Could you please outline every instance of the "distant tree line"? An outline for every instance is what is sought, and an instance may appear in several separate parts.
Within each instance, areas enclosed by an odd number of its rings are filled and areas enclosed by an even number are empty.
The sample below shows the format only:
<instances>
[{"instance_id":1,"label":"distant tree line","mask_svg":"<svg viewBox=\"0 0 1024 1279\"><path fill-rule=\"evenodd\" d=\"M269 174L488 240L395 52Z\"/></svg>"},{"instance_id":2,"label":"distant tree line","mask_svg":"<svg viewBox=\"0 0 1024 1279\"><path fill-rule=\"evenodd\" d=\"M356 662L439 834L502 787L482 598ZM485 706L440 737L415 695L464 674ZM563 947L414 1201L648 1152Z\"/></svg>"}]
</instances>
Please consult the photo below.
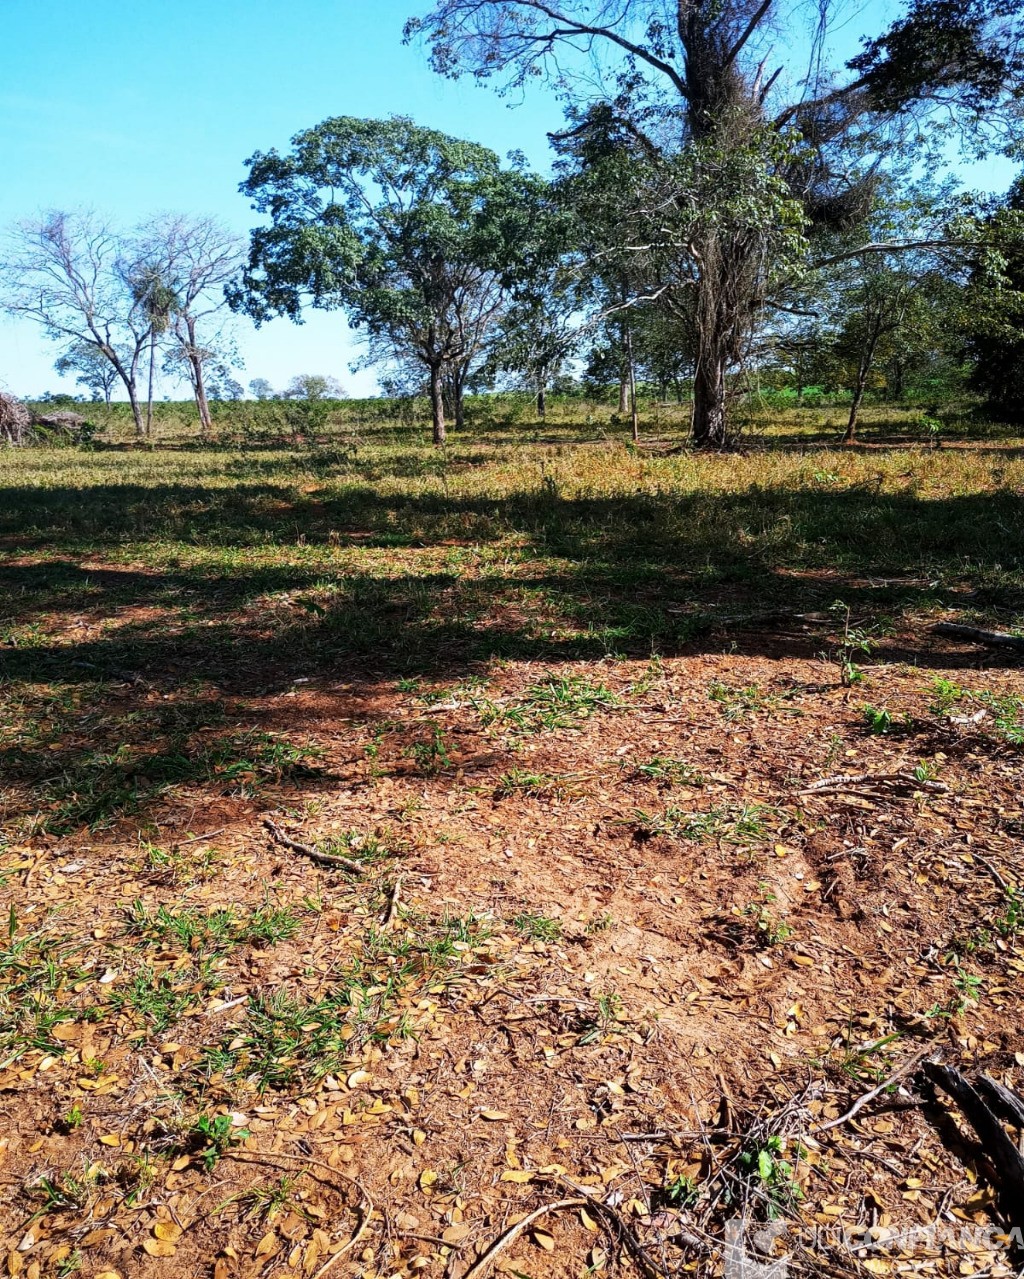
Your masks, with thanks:
<instances>
[{"instance_id":1,"label":"distant tree line","mask_svg":"<svg viewBox=\"0 0 1024 1279\"><path fill-rule=\"evenodd\" d=\"M548 390L574 379L616 388L618 410L638 432L638 395L646 388L690 404L694 444L719 449L736 436L736 402L756 388L792 389L797 402L840 388L849 407L846 437L855 439L861 407L870 395L972 389L1005 418L1024 419L1024 186L999 199L962 192L950 176L950 153L1018 155L1024 140L1024 0L904 0L892 21L862 30L859 49L840 63L829 53L850 21L878 22L870 5L850 15L838 0L441 0L405 28L443 76L469 75L524 92L538 78L557 88L567 109L563 127L551 134L552 175L532 174L519 154L503 162L488 148L408 120L335 117L296 135L289 150L253 154L241 189L261 216L246 251L209 220L164 217L123 236L89 218L58 213L15 233L0 270L7 310L36 319L64 346L57 365L104 399L123 386L140 434L145 433L157 356L189 378L204 432L210 428L209 395L240 396L224 305L260 324L281 314L298 321L306 307L341 310L364 344L360 365L374 368L386 394L428 397L435 443L462 422L467 391L528 387L543 418ZM262 377L250 382L251 395L319 401L341 393L331 379L303 374L277 394Z\"/></svg>"}]
</instances>

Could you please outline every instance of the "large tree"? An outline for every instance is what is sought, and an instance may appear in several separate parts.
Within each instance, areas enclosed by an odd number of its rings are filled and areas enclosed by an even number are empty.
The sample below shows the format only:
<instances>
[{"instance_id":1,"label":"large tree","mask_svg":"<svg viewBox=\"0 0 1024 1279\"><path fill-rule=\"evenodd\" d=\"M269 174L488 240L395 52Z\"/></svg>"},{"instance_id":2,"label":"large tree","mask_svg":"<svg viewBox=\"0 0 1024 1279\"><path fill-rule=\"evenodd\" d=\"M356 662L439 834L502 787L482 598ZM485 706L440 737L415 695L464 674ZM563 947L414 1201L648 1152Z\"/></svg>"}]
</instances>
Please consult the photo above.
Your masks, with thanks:
<instances>
[{"instance_id":1,"label":"large tree","mask_svg":"<svg viewBox=\"0 0 1024 1279\"><path fill-rule=\"evenodd\" d=\"M726 216L716 198L716 171L728 172L734 157L748 155L799 200L809 223L850 221L870 187L870 171L839 154L855 134L859 146L911 107L950 109L968 128L1014 127L1022 73L1020 0L908 0L900 17L887 29L866 33L860 53L838 69L826 57L836 19L850 17L839 0L811 0L791 6L780 0L439 0L425 17L411 20L405 34L427 40L435 69L451 77L467 72L520 88L539 75L553 81L572 98L592 96L595 79L611 75L632 118L656 122L644 131L649 150L668 160L690 148L689 185L645 208L688 214L692 234L678 246L692 274L697 334L693 436L702 445L720 445L727 440L726 411L729 378L742 360L767 291L764 267L770 263L779 192L766 177L754 184L746 206L732 182L726 181Z\"/></svg>"},{"instance_id":2,"label":"large tree","mask_svg":"<svg viewBox=\"0 0 1024 1279\"><path fill-rule=\"evenodd\" d=\"M339 116L295 137L291 154L257 153L248 162L250 173L241 188L271 223L252 230L248 265L231 302L260 322L280 313L298 320L305 302L324 309L341 308L375 348L401 363L411 358L421 365L429 380L435 444L445 441L444 384L454 385L458 401L469 368L482 351L505 303L504 276L531 227L527 198L536 181L516 170L502 170L497 156L488 149L414 124L407 117L373 121Z\"/></svg>"}]
</instances>

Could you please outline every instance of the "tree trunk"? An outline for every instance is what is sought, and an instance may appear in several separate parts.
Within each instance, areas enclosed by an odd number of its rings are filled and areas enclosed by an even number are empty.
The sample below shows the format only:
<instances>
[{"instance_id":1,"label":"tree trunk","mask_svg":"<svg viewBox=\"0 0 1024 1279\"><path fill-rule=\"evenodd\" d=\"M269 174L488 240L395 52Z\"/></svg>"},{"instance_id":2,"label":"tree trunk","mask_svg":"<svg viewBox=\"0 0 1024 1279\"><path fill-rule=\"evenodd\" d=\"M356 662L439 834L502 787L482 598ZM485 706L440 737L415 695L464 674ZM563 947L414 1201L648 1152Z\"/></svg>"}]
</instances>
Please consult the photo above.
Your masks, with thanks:
<instances>
[{"instance_id":1,"label":"tree trunk","mask_svg":"<svg viewBox=\"0 0 1024 1279\"><path fill-rule=\"evenodd\" d=\"M727 442L726 401L726 363L721 356L704 355L698 362L695 372L693 387L692 433L695 445L700 448L722 449Z\"/></svg>"},{"instance_id":2,"label":"tree trunk","mask_svg":"<svg viewBox=\"0 0 1024 1279\"><path fill-rule=\"evenodd\" d=\"M205 439L209 439L212 427L212 420L206 395L202 364L202 360L190 354L189 358L192 369L192 376L194 396L200 421L201 436Z\"/></svg>"},{"instance_id":3,"label":"tree trunk","mask_svg":"<svg viewBox=\"0 0 1024 1279\"><path fill-rule=\"evenodd\" d=\"M847 426L842 440L844 444L854 443L859 411L862 403L866 382L866 373L862 377L859 373L855 388Z\"/></svg>"},{"instance_id":4,"label":"tree trunk","mask_svg":"<svg viewBox=\"0 0 1024 1279\"><path fill-rule=\"evenodd\" d=\"M631 427L632 439L634 443L639 441L639 425L636 392L635 366L632 342L631 329L627 326L625 332L625 343L629 388Z\"/></svg>"},{"instance_id":5,"label":"tree trunk","mask_svg":"<svg viewBox=\"0 0 1024 1279\"><path fill-rule=\"evenodd\" d=\"M628 401L628 375L624 367L620 374L619 382L618 413L621 416L625 416L628 411L629 406Z\"/></svg>"},{"instance_id":6,"label":"tree trunk","mask_svg":"<svg viewBox=\"0 0 1024 1279\"><path fill-rule=\"evenodd\" d=\"M541 420L545 420L546 410L546 396L544 383L542 381L538 386L536 400L536 407L538 416Z\"/></svg>"},{"instance_id":7,"label":"tree trunk","mask_svg":"<svg viewBox=\"0 0 1024 1279\"><path fill-rule=\"evenodd\" d=\"M458 372L454 376L454 418L456 429L460 432L464 427L465 420L464 413L464 376Z\"/></svg>"},{"instance_id":8,"label":"tree trunk","mask_svg":"<svg viewBox=\"0 0 1024 1279\"><path fill-rule=\"evenodd\" d=\"M854 443L859 411L862 403L868 379L873 363L882 328L881 318L873 321L869 327L867 339L859 362L850 414L842 443L847 444Z\"/></svg>"},{"instance_id":9,"label":"tree trunk","mask_svg":"<svg viewBox=\"0 0 1024 1279\"><path fill-rule=\"evenodd\" d=\"M152 417L156 343L156 332L154 328L150 341L147 406L145 428L146 437L150 439L152 431Z\"/></svg>"},{"instance_id":10,"label":"tree trunk","mask_svg":"<svg viewBox=\"0 0 1024 1279\"><path fill-rule=\"evenodd\" d=\"M140 439L144 438L145 434L142 410L139 401L134 376L130 379L126 379L126 388L128 393L136 436Z\"/></svg>"},{"instance_id":11,"label":"tree trunk","mask_svg":"<svg viewBox=\"0 0 1024 1279\"><path fill-rule=\"evenodd\" d=\"M444 411L443 380L442 367L439 363L430 366L430 394L432 413L433 441L435 446L443 446L446 441L446 431Z\"/></svg>"}]
</instances>

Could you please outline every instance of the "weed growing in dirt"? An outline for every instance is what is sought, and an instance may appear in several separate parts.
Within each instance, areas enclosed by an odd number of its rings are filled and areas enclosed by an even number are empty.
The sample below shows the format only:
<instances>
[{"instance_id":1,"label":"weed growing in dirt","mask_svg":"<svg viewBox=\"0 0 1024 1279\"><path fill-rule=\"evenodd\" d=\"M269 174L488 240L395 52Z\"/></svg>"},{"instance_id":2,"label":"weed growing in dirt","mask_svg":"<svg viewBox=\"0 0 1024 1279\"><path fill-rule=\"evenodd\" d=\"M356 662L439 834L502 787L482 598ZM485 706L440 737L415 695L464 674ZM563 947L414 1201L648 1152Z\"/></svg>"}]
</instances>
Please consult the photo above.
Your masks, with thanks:
<instances>
[{"instance_id":1,"label":"weed growing in dirt","mask_svg":"<svg viewBox=\"0 0 1024 1279\"><path fill-rule=\"evenodd\" d=\"M180 1019L187 1012L197 1007L218 988L219 982L213 970L213 963L209 958L181 969L168 969L158 970L148 966L141 967L125 985L115 989L110 995L110 1006L115 1012L133 1014L147 1024L154 1034L161 1033Z\"/></svg>"},{"instance_id":2,"label":"weed growing in dirt","mask_svg":"<svg viewBox=\"0 0 1024 1279\"><path fill-rule=\"evenodd\" d=\"M409 753L416 763L421 772L427 775L435 775L453 766L450 748L442 728L435 724L427 740L414 743L409 749Z\"/></svg>"},{"instance_id":3,"label":"weed growing in dirt","mask_svg":"<svg viewBox=\"0 0 1024 1279\"><path fill-rule=\"evenodd\" d=\"M774 1218L794 1208L803 1197L803 1192L795 1179L794 1167L786 1157L786 1141L775 1134L762 1141L749 1145L738 1154L738 1166L757 1197L764 1200L769 1218ZM803 1151L798 1146L797 1157L802 1157Z\"/></svg>"},{"instance_id":4,"label":"weed growing in dirt","mask_svg":"<svg viewBox=\"0 0 1024 1279\"><path fill-rule=\"evenodd\" d=\"M601 710L619 708L621 700L603 684L593 682L582 676L561 676L544 679L528 687L522 695L516 709L520 718L518 726L524 731L532 732L571 728Z\"/></svg>"},{"instance_id":5,"label":"weed growing in dirt","mask_svg":"<svg viewBox=\"0 0 1024 1279\"><path fill-rule=\"evenodd\" d=\"M240 1143L249 1137L249 1131L243 1127L234 1127L231 1115L221 1114L213 1116L200 1113L187 1130L183 1152L197 1155L206 1171L211 1171L223 1156L232 1146Z\"/></svg>"},{"instance_id":6,"label":"weed growing in dirt","mask_svg":"<svg viewBox=\"0 0 1024 1279\"><path fill-rule=\"evenodd\" d=\"M636 765L635 772L645 778L669 786L676 785L701 786L704 782L704 778L700 770L683 760L655 755L643 763Z\"/></svg>"},{"instance_id":7,"label":"weed growing in dirt","mask_svg":"<svg viewBox=\"0 0 1024 1279\"><path fill-rule=\"evenodd\" d=\"M758 945L770 947L782 944L794 935L794 928L776 915L772 908L778 900L765 883L759 887L760 898L757 902L749 903L741 909L741 915L752 923L755 934L755 940Z\"/></svg>"},{"instance_id":8,"label":"weed growing in dirt","mask_svg":"<svg viewBox=\"0 0 1024 1279\"><path fill-rule=\"evenodd\" d=\"M524 913L515 917L512 921L514 927L525 936L533 940L549 942L558 940L562 934L562 924L558 919L538 913Z\"/></svg>"},{"instance_id":9,"label":"weed growing in dirt","mask_svg":"<svg viewBox=\"0 0 1024 1279\"><path fill-rule=\"evenodd\" d=\"M641 809L635 810L636 830L644 839L660 835L700 842L712 839L719 839L734 843L767 839L769 831L768 822L774 811L768 806L752 803L740 805L725 805L698 812L685 811L676 806L668 806L659 813L651 813Z\"/></svg>"},{"instance_id":10,"label":"weed growing in dirt","mask_svg":"<svg viewBox=\"0 0 1024 1279\"><path fill-rule=\"evenodd\" d=\"M504 773L500 778L496 790L498 797L505 798L518 794L526 795L537 798L560 798L569 793L571 786L570 779L556 775L515 768Z\"/></svg>"}]
</instances>

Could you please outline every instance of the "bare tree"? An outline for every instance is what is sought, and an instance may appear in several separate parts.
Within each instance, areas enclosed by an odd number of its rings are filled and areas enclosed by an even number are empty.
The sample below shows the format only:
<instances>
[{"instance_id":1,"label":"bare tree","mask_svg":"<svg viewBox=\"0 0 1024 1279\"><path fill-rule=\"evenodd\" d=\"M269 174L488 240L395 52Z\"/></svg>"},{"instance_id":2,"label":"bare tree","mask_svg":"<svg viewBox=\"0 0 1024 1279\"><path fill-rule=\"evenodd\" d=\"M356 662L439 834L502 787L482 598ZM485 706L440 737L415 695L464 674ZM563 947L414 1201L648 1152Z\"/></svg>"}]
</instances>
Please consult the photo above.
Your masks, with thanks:
<instances>
[{"instance_id":1,"label":"bare tree","mask_svg":"<svg viewBox=\"0 0 1024 1279\"><path fill-rule=\"evenodd\" d=\"M115 370L128 395L137 436L145 434L137 387L139 363L151 339L151 322L132 286L123 238L93 214L52 211L37 220L23 223L10 234L0 265L0 282L3 286L3 307L11 314L40 322L49 337L87 346L99 352Z\"/></svg>"},{"instance_id":2,"label":"bare tree","mask_svg":"<svg viewBox=\"0 0 1024 1279\"><path fill-rule=\"evenodd\" d=\"M164 287L173 293L173 302L166 313L166 330L172 344L171 365L183 365L192 389L204 438L213 429L206 384L208 367L231 364L235 349L225 326L227 303L223 289L242 267L242 245L240 240L213 219L166 214L142 226L137 233L143 258L157 270Z\"/></svg>"}]
</instances>

